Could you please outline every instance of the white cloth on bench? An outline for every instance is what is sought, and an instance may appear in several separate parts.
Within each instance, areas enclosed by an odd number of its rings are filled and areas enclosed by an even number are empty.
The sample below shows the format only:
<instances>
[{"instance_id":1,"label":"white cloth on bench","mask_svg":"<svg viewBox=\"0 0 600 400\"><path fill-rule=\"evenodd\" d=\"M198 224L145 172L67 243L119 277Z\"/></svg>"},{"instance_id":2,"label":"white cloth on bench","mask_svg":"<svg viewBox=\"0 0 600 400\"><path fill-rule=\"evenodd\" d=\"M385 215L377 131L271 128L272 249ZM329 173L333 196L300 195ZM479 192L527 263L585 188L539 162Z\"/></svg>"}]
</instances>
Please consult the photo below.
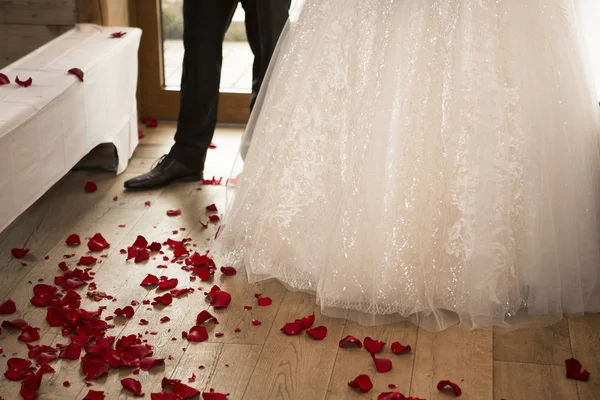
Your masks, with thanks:
<instances>
[{"instance_id":1,"label":"white cloth on bench","mask_svg":"<svg viewBox=\"0 0 600 400\"><path fill-rule=\"evenodd\" d=\"M142 30L135 28L118 28L81 24L0 71L10 78L11 84L0 86L0 231L4 230L9 224L38 199L92 149L101 143L114 143L118 155L118 173L123 172L138 143L136 94L138 62L137 57ZM14 82L17 75L22 80L33 78L32 86L22 88ZM80 68L84 73L84 82L66 71L72 68ZM117 31L126 32L121 38L111 38L111 33Z\"/></svg>"}]
</instances>

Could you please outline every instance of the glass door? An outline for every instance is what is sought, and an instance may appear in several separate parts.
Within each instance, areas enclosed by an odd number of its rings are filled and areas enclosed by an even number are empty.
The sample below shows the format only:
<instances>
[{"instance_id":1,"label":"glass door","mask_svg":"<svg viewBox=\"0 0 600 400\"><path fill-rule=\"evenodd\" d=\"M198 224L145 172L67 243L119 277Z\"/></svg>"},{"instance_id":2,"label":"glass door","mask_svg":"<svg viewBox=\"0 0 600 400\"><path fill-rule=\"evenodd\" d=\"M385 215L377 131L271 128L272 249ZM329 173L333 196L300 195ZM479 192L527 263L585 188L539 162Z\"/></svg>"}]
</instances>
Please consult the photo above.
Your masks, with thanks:
<instances>
[{"instance_id":1,"label":"glass door","mask_svg":"<svg viewBox=\"0 0 600 400\"><path fill-rule=\"evenodd\" d=\"M136 0L135 14L137 24L143 31L139 55L139 88L142 114L147 117L176 120L179 109L179 91L184 50L182 39L183 31L182 0ZM249 116L249 109L253 55L247 42L244 24L244 13L241 5L236 12L225 38L223 53L223 60L218 122L246 123Z\"/></svg>"}]
</instances>

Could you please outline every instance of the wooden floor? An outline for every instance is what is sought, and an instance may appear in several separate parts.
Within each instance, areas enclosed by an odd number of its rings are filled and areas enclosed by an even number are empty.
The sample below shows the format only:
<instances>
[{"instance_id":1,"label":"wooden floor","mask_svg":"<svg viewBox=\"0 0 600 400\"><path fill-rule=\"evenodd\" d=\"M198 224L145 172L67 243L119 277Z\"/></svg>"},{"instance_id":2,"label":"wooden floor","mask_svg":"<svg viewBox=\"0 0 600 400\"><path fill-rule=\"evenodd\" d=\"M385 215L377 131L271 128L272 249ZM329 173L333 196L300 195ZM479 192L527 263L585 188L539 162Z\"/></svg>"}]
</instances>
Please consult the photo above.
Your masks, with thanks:
<instances>
[{"instance_id":1,"label":"wooden floor","mask_svg":"<svg viewBox=\"0 0 600 400\"><path fill-rule=\"evenodd\" d=\"M214 311L221 324L209 327L210 339L202 343L190 343L181 339L181 332L192 327L199 312L209 307L201 290L174 300L172 304L161 309L140 303L157 295L139 284L148 273L179 278L179 287L208 288L212 285L190 280L190 273L181 270L179 265L168 263L168 269L156 269L161 259L139 264L127 262L119 250L131 245L139 234L154 242L190 237L199 252L206 250L217 225L205 229L198 223L206 220L205 206L214 202L222 211L225 201L224 186L202 186L197 183L183 184L143 193L125 193L122 188L125 180L147 170L155 159L167 151L172 141L173 125L163 125L155 130L148 129L127 171L120 176L102 172L71 172L0 236L0 302L11 297L17 304L17 313L1 319L23 318L31 325L40 328L41 344L69 343L58 328L51 328L45 320L46 309L31 306L32 286L42 279L48 284L60 272L56 265L72 250L63 243L69 234L77 233L83 238L100 232L111 244L102 263L93 267L97 289L115 297L116 301L95 302L85 296L86 288L78 289L83 298L81 307L92 311L102 304L108 307L103 316L112 315L114 309L128 305L133 299L140 302L132 319L117 318L108 334L115 336L140 334L155 346L155 356L166 358L165 363L139 375L131 375L132 369L111 370L108 375L95 381L92 389L105 391L106 399L126 399L134 396L122 390L119 380L129 376L140 380L147 398L159 391L162 377L176 378L203 391L213 388L219 392L230 393L229 399L345 399L374 399L394 383L403 394L426 399L444 399L452 397L435 389L439 380L451 380L463 387L462 399L489 400L576 399L589 400L600 399L600 315L565 320L549 328L498 335L482 331L470 332L456 327L437 334L423 331L408 323L367 329L351 322L322 317L314 305L314 298L308 295L288 292L278 283L272 281L254 285L246 284L243 274L224 278L218 272L214 281L232 294L233 300L228 310ZM80 360L60 360L51 362L56 373L44 376L39 393L42 400L82 399L89 389L83 379ZM395 341L412 346L412 352L396 356L386 347L386 357L393 361L393 371L379 375L365 349L339 349L337 343L346 334L362 339L367 335L390 344ZM242 129L220 127L214 140L218 147L209 153L205 175L228 177ZM282 325L313 312L317 315L316 325L325 325L329 331L326 340L316 341L305 335L289 337L279 332ZM27 348L13 329L3 328L0 339L3 357L27 357ZM576 357L592 374L588 383L565 379L564 360ZM347 382L360 374L369 374L375 386L368 394L358 394L348 387ZM18 399L19 383L0 379L0 395L7 399ZM13 259L9 251L14 247L26 247L32 250L23 260ZM272 306L256 307L255 292L273 298ZM94 193L85 193L83 187L87 181L95 181L99 189ZM181 217L167 217L168 209L182 209ZM78 257L86 251L83 243L76 251ZM162 316L169 316L170 322L159 323ZM141 318L150 321L146 326L138 325ZM187 382L192 373L196 375L195 383ZM252 319L260 320L263 325L253 326ZM1 362L0 372L4 373L7 362ZM217 331L225 333L222 337L214 337ZM68 379L70 387L62 386Z\"/></svg>"}]
</instances>

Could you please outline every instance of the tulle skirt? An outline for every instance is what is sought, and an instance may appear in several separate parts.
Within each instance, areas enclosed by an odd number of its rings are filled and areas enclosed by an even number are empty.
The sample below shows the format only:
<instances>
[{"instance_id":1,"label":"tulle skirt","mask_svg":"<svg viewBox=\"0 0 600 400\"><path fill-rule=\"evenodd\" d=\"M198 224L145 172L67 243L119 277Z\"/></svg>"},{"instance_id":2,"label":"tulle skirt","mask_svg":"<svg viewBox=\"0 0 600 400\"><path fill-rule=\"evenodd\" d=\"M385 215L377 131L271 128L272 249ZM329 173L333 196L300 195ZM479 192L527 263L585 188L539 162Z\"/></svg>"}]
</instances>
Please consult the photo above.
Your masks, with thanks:
<instances>
[{"instance_id":1,"label":"tulle skirt","mask_svg":"<svg viewBox=\"0 0 600 400\"><path fill-rule=\"evenodd\" d=\"M440 330L459 323L468 328L514 329L553 321L565 315L600 311L600 113L590 44L584 38L594 26L584 22L585 0L454 0L308 0L286 26L243 140L240 160L228 187L231 201L215 249L223 261L245 267L250 281L276 278L292 289L312 292L324 313L372 325L408 319L429 330Z\"/></svg>"}]
</instances>

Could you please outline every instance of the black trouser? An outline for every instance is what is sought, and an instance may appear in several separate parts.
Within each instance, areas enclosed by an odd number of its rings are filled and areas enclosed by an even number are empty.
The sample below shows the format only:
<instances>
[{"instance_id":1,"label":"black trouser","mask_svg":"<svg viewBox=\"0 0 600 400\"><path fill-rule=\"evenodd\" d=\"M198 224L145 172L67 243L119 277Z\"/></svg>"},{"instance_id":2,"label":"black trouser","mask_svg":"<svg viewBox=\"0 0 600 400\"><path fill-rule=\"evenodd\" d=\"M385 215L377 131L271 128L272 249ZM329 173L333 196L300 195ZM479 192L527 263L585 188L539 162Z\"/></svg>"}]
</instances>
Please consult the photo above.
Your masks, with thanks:
<instances>
[{"instance_id":1,"label":"black trouser","mask_svg":"<svg viewBox=\"0 0 600 400\"><path fill-rule=\"evenodd\" d=\"M169 154L195 171L202 171L207 150L212 139L216 125L222 61L222 52L224 36L229 26L238 3L241 2L246 13L245 22L247 37L254 56L252 91L250 108L254 104L276 44L287 19L291 0L184 0L183 7L184 32L183 37L185 51L183 63L180 98L181 103L175 140L175 144Z\"/></svg>"}]
</instances>

